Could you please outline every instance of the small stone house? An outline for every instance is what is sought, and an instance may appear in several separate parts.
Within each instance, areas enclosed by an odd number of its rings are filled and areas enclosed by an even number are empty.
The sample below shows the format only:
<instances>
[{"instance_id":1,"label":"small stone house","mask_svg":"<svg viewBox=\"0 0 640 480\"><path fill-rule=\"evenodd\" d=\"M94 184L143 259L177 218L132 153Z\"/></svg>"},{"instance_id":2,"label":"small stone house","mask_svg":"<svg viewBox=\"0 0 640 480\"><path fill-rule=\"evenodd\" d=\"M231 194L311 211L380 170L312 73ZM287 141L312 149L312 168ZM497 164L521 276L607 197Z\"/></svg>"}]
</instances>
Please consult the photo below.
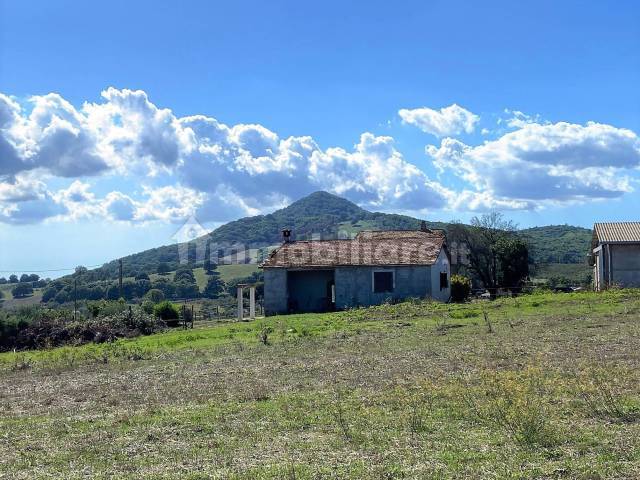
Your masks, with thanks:
<instances>
[{"instance_id":1,"label":"small stone house","mask_svg":"<svg viewBox=\"0 0 640 480\"><path fill-rule=\"evenodd\" d=\"M621 222L619 223L596 223L594 227L591 247L590 262L594 269L594 287L596 291L604 290L611 286L630 287L640 288L640 222Z\"/></svg>"},{"instance_id":2,"label":"small stone house","mask_svg":"<svg viewBox=\"0 0 640 480\"><path fill-rule=\"evenodd\" d=\"M283 231L284 243L270 254L262 266L264 270L264 306L266 315L306 312L319 312L374 305L409 298L432 298L439 301L448 301L450 297L450 259L444 232L424 228L416 231L365 231L358 233L354 239L334 240L290 241L290 230Z\"/></svg>"}]
</instances>

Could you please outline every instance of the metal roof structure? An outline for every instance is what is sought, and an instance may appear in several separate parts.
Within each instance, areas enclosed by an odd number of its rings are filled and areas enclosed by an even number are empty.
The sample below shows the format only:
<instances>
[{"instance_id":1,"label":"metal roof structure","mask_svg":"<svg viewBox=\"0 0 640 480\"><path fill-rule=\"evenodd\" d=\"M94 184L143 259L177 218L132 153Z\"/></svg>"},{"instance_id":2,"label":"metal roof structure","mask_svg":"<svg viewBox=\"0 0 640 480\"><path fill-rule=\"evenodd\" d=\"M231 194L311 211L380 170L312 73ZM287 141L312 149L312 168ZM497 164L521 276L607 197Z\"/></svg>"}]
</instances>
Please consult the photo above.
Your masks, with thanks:
<instances>
[{"instance_id":1,"label":"metal roof structure","mask_svg":"<svg viewBox=\"0 0 640 480\"><path fill-rule=\"evenodd\" d=\"M594 223L594 229L593 240L594 244L603 243L640 243L640 222L610 222L606 223Z\"/></svg>"}]
</instances>

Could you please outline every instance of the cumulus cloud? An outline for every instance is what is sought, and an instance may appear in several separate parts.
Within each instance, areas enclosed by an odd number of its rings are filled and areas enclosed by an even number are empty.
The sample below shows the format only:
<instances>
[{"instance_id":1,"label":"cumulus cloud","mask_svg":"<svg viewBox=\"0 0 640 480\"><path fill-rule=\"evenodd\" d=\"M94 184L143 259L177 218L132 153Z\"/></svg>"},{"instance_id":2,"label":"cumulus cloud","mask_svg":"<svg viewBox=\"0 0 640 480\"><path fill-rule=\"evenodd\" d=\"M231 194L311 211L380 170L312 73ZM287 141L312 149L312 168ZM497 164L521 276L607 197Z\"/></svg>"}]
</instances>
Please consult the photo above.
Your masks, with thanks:
<instances>
[{"instance_id":1,"label":"cumulus cloud","mask_svg":"<svg viewBox=\"0 0 640 480\"><path fill-rule=\"evenodd\" d=\"M0 182L0 222L12 224L22 224L37 223L52 217L64 215L67 211L64 206L60 204L48 190L44 182L38 180L28 175L19 175Z\"/></svg>"},{"instance_id":2,"label":"cumulus cloud","mask_svg":"<svg viewBox=\"0 0 640 480\"><path fill-rule=\"evenodd\" d=\"M424 132L440 137L460 135L463 132L472 133L480 117L460 106L456 104L436 110L425 107L414 109L401 109L398 113L404 123L416 126Z\"/></svg>"},{"instance_id":3,"label":"cumulus cloud","mask_svg":"<svg viewBox=\"0 0 640 480\"><path fill-rule=\"evenodd\" d=\"M439 208L445 204L447 191L406 160L393 144L393 139L365 133L352 150L337 148L322 149L309 136L282 138L262 125L244 124L228 126L213 118L200 115L178 118L168 109L155 106L143 91L110 88L102 92L102 101L76 108L57 94L30 97L27 102L32 108L29 112L7 96L0 97L0 151L8 150L0 167L0 176L11 177L29 171L36 171L48 176L80 179L95 176L124 175L162 179L159 183L173 182L184 195L156 187L157 193L144 192L150 198L144 201L121 191L101 200L90 198L85 183L75 183L65 192L55 193L57 201L68 208L72 219L99 213L116 220L145 221L151 218L171 218L189 214L195 209L202 220L226 220L240 215L264 212L319 189L341 194L365 206L411 209ZM189 207L173 205L165 209L166 215L157 214L162 195ZM85 202L74 202L74 197Z\"/></svg>"},{"instance_id":4,"label":"cumulus cloud","mask_svg":"<svg viewBox=\"0 0 640 480\"><path fill-rule=\"evenodd\" d=\"M351 148L335 147L321 148L311 136L282 137L260 124L228 125L205 115L177 117L171 110L154 105L143 91L108 88L99 102L74 107L57 93L31 97L20 103L11 97L0 94L0 221L16 223L38 222L48 218L68 219L99 218L128 222L180 222L194 214L201 221L225 221L242 216L269 212L316 190L326 190L345 197L367 208L402 211L432 211L437 209L534 208L545 202L617 197L632 189L633 178L627 171L638 166L638 137L631 131L600 124L540 123L537 118L510 109L504 122L513 131L473 147L449 136L473 132L480 117L455 104L438 110L426 108L399 111L403 121L442 138L440 146L427 146L427 151L439 172L452 172L464 182L455 191L434 180L398 150L393 138L364 132ZM124 178L141 185L141 191L124 191L115 181Z\"/></svg>"},{"instance_id":5,"label":"cumulus cloud","mask_svg":"<svg viewBox=\"0 0 640 480\"><path fill-rule=\"evenodd\" d=\"M533 122L524 122L518 129L492 141L487 141L477 146L470 146L451 138L444 138L439 146L426 146L426 151L441 172L451 171L475 187L476 193L482 192L483 200L476 203L480 206L493 202L511 202L517 208L530 208L548 203L571 202L619 197L632 190L631 170L640 166L640 140L635 133L629 130L592 122L582 125L561 122L553 124L540 124Z\"/></svg>"},{"instance_id":6,"label":"cumulus cloud","mask_svg":"<svg viewBox=\"0 0 640 480\"><path fill-rule=\"evenodd\" d=\"M65 208L68 213L65 218L71 220L105 218L115 221L128 222L144 222L159 221L176 223L194 214L204 202L207 195L178 185L173 186L155 187L144 186L141 194L135 197L120 191L112 191L101 198L91 191L91 184L75 181L68 188L59 190L53 194L54 200Z\"/></svg>"}]
</instances>

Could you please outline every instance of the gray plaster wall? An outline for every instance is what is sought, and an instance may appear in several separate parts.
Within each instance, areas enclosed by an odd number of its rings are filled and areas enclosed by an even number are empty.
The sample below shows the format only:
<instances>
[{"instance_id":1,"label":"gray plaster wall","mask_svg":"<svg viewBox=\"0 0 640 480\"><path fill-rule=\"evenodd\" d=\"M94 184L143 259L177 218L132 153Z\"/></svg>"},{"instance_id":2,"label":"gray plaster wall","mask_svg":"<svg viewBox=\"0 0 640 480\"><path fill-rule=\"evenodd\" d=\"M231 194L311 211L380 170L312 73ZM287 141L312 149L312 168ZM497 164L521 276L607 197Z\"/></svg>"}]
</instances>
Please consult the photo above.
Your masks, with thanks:
<instances>
[{"instance_id":1,"label":"gray plaster wall","mask_svg":"<svg viewBox=\"0 0 640 480\"><path fill-rule=\"evenodd\" d=\"M412 297L422 297L431 296L431 266L403 266L389 268L371 267L336 267L335 272L336 308L343 309L360 306L367 306L380 304L390 299L397 300ZM395 276L394 292L377 293L373 292L373 271L393 271Z\"/></svg>"},{"instance_id":2,"label":"gray plaster wall","mask_svg":"<svg viewBox=\"0 0 640 480\"><path fill-rule=\"evenodd\" d=\"M287 270L282 268L266 268L264 271L264 303L265 315L269 315L284 314L288 312Z\"/></svg>"},{"instance_id":3,"label":"gray plaster wall","mask_svg":"<svg viewBox=\"0 0 640 480\"><path fill-rule=\"evenodd\" d=\"M640 244L631 244L627 245L611 245L612 280L614 285L619 285L623 287L640 287Z\"/></svg>"}]
</instances>

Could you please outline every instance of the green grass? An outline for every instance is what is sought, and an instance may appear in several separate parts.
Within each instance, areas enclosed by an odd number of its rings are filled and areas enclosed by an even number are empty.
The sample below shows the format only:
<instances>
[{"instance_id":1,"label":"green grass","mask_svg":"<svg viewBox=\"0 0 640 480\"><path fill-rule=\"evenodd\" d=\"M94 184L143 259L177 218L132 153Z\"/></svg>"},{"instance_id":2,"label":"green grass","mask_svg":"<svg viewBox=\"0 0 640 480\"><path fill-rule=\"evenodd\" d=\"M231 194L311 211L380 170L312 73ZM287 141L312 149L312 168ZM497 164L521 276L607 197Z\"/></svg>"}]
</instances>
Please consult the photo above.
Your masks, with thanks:
<instances>
[{"instance_id":1,"label":"green grass","mask_svg":"<svg viewBox=\"0 0 640 480\"><path fill-rule=\"evenodd\" d=\"M0 418L0 478L297 478L637 478L640 474L640 356L636 345L640 334L640 292L628 290L594 294L541 294L466 305L446 305L420 301L336 313L283 316L242 323L226 323L97 345L0 354Z\"/></svg>"},{"instance_id":2,"label":"green grass","mask_svg":"<svg viewBox=\"0 0 640 480\"><path fill-rule=\"evenodd\" d=\"M373 230L377 229L378 223L372 220L363 220L356 222L343 222L338 224L337 232L346 233L348 237L353 237L359 232L365 230Z\"/></svg>"},{"instance_id":3,"label":"green grass","mask_svg":"<svg viewBox=\"0 0 640 480\"><path fill-rule=\"evenodd\" d=\"M217 268L223 281L228 282L235 279L240 278L248 277L255 273L259 272L260 270L256 264L231 264L227 265L219 265Z\"/></svg>"},{"instance_id":4,"label":"green grass","mask_svg":"<svg viewBox=\"0 0 640 480\"><path fill-rule=\"evenodd\" d=\"M2 301L0 299L0 305L5 308L13 308L15 307L32 305L40 303L42 297L43 289L38 288L34 289L34 294L21 298L14 298L11 292L12 289L15 288L16 284L6 284L4 285L0 285L0 289L3 293Z\"/></svg>"},{"instance_id":5,"label":"green grass","mask_svg":"<svg viewBox=\"0 0 640 480\"><path fill-rule=\"evenodd\" d=\"M223 281L228 282L235 279L247 277L254 273L259 271L258 265L254 264L231 264L229 265L219 265L217 269ZM202 267L198 267L193 269L195 279L200 291L203 291L206 286L208 280L208 276ZM149 275L151 282L161 278L173 279L175 272L171 272L166 275L154 274Z\"/></svg>"}]
</instances>

